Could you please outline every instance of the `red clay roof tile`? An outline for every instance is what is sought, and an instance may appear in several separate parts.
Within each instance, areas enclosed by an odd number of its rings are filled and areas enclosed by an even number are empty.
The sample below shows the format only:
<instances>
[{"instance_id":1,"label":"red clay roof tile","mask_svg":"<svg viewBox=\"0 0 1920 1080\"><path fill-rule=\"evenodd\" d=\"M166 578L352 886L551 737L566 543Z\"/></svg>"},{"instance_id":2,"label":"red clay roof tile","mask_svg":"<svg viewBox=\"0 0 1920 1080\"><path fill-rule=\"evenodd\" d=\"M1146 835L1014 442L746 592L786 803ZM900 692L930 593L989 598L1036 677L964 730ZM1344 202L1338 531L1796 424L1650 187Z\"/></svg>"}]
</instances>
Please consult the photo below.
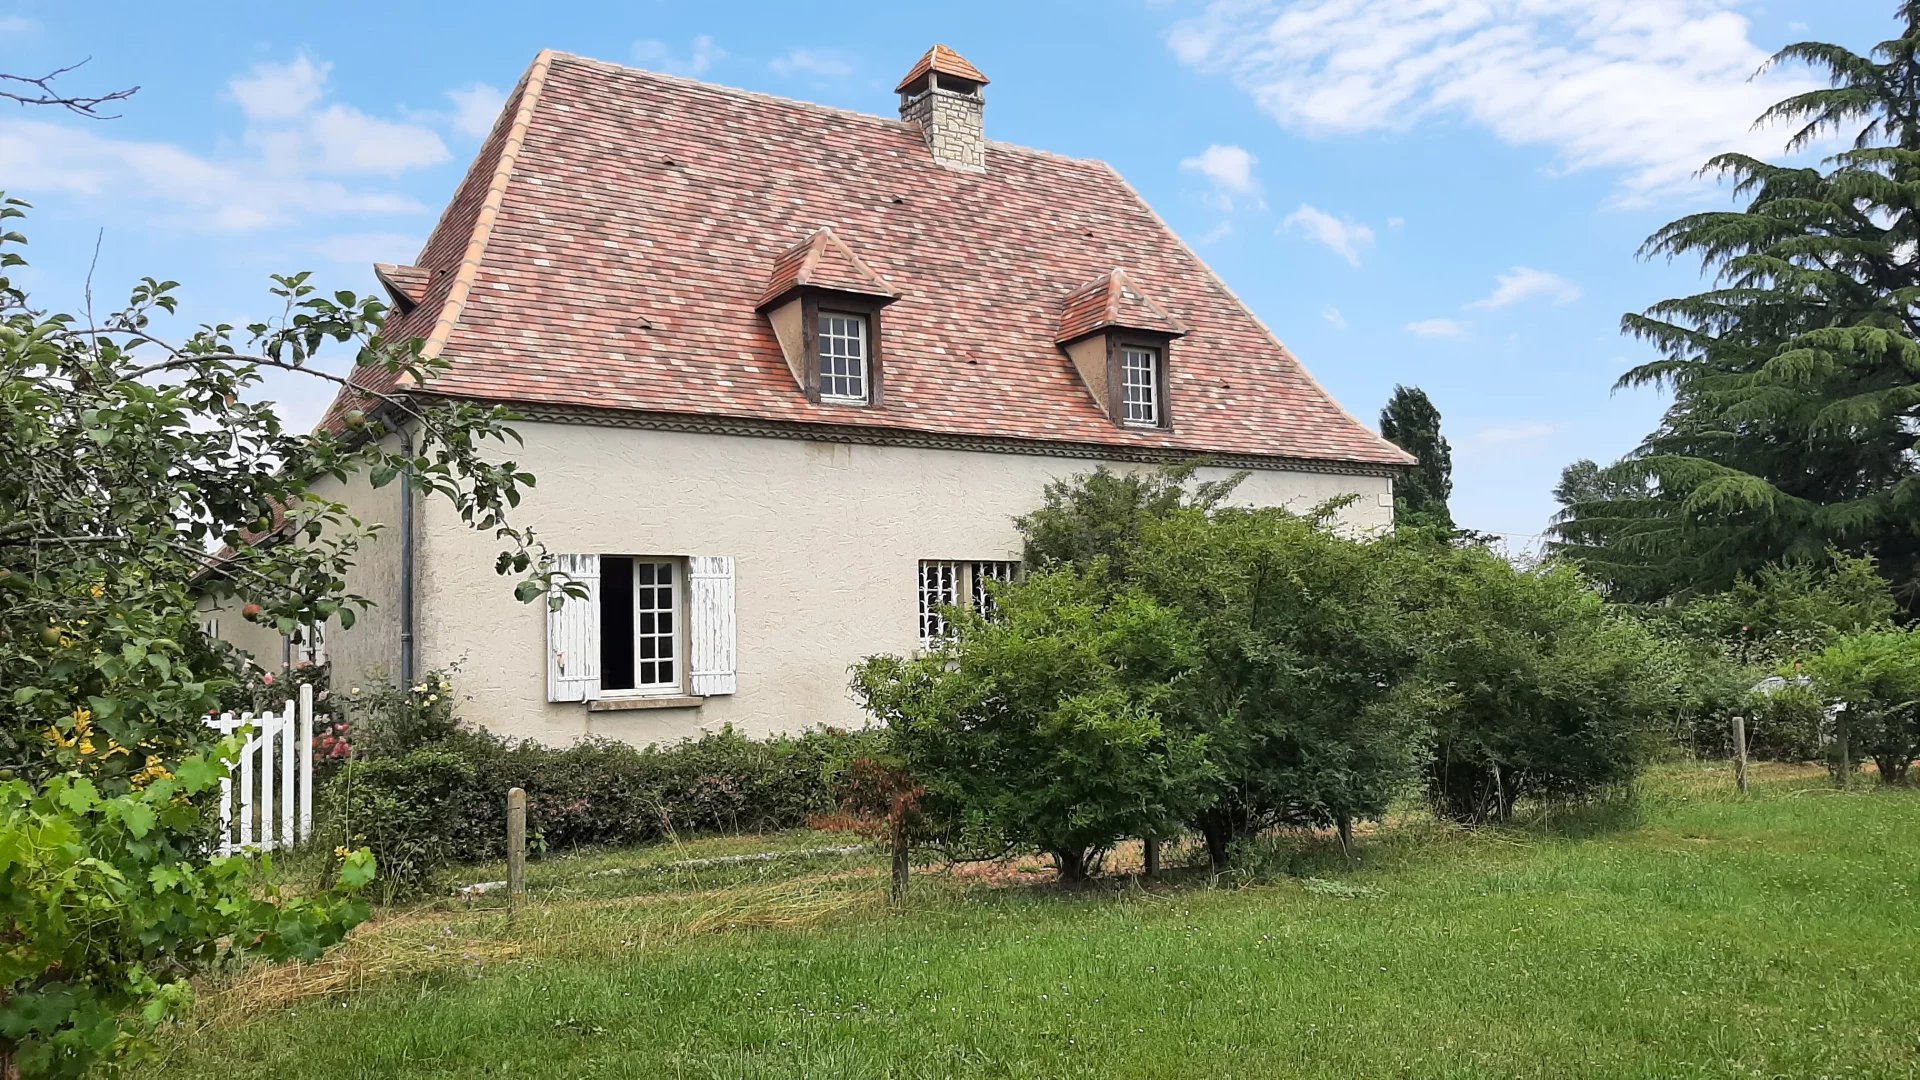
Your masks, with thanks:
<instances>
[{"instance_id":1,"label":"red clay roof tile","mask_svg":"<svg viewBox=\"0 0 1920 1080\"><path fill-rule=\"evenodd\" d=\"M990 141L985 173L954 171L934 162L916 125L544 52L517 89L415 265L435 272L419 307L388 324L389 338L423 337L451 366L427 388L453 397L1103 445L1392 465L1413 460L1343 411L1260 322L1109 166ZM793 247L795 222L826 227L899 295L885 322L888 391L884 404L864 410L812 403L796 388L767 319L756 312L769 272ZM1067 297L1116 265L1152 284L1156 306L1188 329L1168 376L1182 413L1173 429L1120 428L1104 415L1055 341ZM325 422L368 400L347 392ZM395 380L373 373L362 385L389 391Z\"/></svg>"},{"instance_id":2,"label":"red clay roof tile","mask_svg":"<svg viewBox=\"0 0 1920 1080\"><path fill-rule=\"evenodd\" d=\"M872 269L832 233L831 228L820 228L776 259L757 307L765 308L795 289L808 286L862 295L893 298L899 295L898 290Z\"/></svg>"},{"instance_id":3,"label":"red clay roof tile","mask_svg":"<svg viewBox=\"0 0 1920 1080\"><path fill-rule=\"evenodd\" d=\"M1056 342L1064 345L1106 328L1119 328L1141 330L1178 337L1187 333L1186 327L1145 296L1123 270L1115 269L1101 275L1068 296L1062 306Z\"/></svg>"}]
</instances>

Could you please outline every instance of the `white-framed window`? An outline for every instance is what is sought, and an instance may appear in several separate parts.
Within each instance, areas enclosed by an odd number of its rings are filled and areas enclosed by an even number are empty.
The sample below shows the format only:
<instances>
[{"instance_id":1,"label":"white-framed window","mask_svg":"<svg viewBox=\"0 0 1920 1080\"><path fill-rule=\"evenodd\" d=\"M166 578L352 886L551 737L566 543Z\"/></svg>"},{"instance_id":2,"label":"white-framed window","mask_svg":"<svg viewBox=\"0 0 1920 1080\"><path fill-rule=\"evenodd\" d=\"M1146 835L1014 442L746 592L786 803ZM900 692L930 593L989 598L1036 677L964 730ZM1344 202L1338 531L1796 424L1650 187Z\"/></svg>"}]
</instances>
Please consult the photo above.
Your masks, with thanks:
<instances>
[{"instance_id":1,"label":"white-framed window","mask_svg":"<svg viewBox=\"0 0 1920 1080\"><path fill-rule=\"evenodd\" d=\"M1133 426L1156 426L1160 424L1163 393L1159 350L1145 346L1128 344L1121 347L1122 423Z\"/></svg>"},{"instance_id":2,"label":"white-framed window","mask_svg":"<svg viewBox=\"0 0 1920 1080\"><path fill-rule=\"evenodd\" d=\"M216 616L209 616L202 621L201 628L204 635L210 639L218 639L220 635L220 619Z\"/></svg>"},{"instance_id":3,"label":"white-framed window","mask_svg":"<svg viewBox=\"0 0 1920 1080\"><path fill-rule=\"evenodd\" d=\"M603 692L677 696L682 691L684 671L682 660L682 567L679 559L639 556L602 556L600 562L600 681Z\"/></svg>"},{"instance_id":4,"label":"white-framed window","mask_svg":"<svg viewBox=\"0 0 1920 1080\"><path fill-rule=\"evenodd\" d=\"M646 555L556 554L552 565L567 585L557 586L546 606L549 702L594 702L607 698L659 697L696 699L737 693L737 642L735 608L735 558L725 555Z\"/></svg>"},{"instance_id":5,"label":"white-framed window","mask_svg":"<svg viewBox=\"0 0 1920 1080\"><path fill-rule=\"evenodd\" d=\"M960 603L963 596L983 616L992 617L997 611L988 588L988 581L1008 582L1015 578L1020 564L1014 561L992 560L968 561L938 560L922 560L919 564L917 585L919 638L923 646L931 646L950 637L953 630L943 611Z\"/></svg>"},{"instance_id":6,"label":"white-framed window","mask_svg":"<svg viewBox=\"0 0 1920 1080\"><path fill-rule=\"evenodd\" d=\"M817 333L819 353L819 391L822 401L865 404L869 399L869 322L864 315L841 312L821 311L818 316Z\"/></svg>"}]
</instances>

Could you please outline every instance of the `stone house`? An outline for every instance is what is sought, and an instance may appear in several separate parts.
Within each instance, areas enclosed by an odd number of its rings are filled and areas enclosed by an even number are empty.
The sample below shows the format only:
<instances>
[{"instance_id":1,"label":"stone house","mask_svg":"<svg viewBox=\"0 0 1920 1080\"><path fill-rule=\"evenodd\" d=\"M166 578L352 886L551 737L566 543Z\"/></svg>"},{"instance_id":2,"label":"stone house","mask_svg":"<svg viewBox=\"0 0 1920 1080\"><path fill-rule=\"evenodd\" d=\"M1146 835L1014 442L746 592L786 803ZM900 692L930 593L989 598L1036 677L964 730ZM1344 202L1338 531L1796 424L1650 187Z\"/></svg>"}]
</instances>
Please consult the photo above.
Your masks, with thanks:
<instances>
[{"instance_id":1,"label":"stone house","mask_svg":"<svg viewBox=\"0 0 1920 1080\"><path fill-rule=\"evenodd\" d=\"M988 140L984 126L986 76L945 46L934 46L899 83L899 119L857 114L544 51L525 73L421 253L409 263L376 267L395 304L389 336L419 337L452 367L427 385L369 389L510 404L524 416L514 459L539 479L516 512L593 592L554 611L516 602L492 565L497 546L432 499L407 504L400 484L335 492L362 518L387 523L352 583L379 606L325 638L337 685L459 664L464 716L506 734L563 743L587 735L664 742L728 724L749 734L863 722L846 689L848 665L869 653L911 651L942 632L938 608L978 598L985 581L1011 574L1020 544L1011 519L1035 506L1044 483L1104 464L1125 470L1207 456L1223 471L1248 470L1239 500L1301 508L1353 493L1344 524L1359 531L1390 528L1393 478L1411 459L1349 415L1110 166ZM344 392L328 422L368 399Z\"/></svg>"}]
</instances>

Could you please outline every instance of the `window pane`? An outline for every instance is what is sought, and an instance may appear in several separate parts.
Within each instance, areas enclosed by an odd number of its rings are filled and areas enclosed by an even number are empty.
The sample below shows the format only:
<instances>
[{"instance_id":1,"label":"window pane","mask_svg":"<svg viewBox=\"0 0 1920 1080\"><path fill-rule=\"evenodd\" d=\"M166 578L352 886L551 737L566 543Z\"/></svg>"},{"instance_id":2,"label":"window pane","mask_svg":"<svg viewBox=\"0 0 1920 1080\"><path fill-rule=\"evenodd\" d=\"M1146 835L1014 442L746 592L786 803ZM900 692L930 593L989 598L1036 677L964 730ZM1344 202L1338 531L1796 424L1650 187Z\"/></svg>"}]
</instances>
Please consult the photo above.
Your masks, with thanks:
<instances>
[{"instance_id":1,"label":"window pane","mask_svg":"<svg viewBox=\"0 0 1920 1080\"><path fill-rule=\"evenodd\" d=\"M821 313L817 325L819 344L820 391L823 398L852 401L866 401L866 349L867 319L861 316Z\"/></svg>"},{"instance_id":2,"label":"window pane","mask_svg":"<svg viewBox=\"0 0 1920 1080\"><path fill-rule=\"evenodd\" d=\"M1160 375L1159 354L1157 350L1134 346L1125 346L1122 352L1122 421L1130 424L1153 425L1160 423Z\"/></svg>"},{"instance_id":3,"label":"window pane","mask_svg":"<svg viewBox=\"0 0 1920 1080\"><path fill-rule=\"evenodd\" d=\"M635 658L636 687L642 689L669 690L678 688L673 660L677 653L675 606L678 599L674 585L674 564L670 562L636 560L634 600L635 608L633 654Z\"/></svg>"}]
</instances>

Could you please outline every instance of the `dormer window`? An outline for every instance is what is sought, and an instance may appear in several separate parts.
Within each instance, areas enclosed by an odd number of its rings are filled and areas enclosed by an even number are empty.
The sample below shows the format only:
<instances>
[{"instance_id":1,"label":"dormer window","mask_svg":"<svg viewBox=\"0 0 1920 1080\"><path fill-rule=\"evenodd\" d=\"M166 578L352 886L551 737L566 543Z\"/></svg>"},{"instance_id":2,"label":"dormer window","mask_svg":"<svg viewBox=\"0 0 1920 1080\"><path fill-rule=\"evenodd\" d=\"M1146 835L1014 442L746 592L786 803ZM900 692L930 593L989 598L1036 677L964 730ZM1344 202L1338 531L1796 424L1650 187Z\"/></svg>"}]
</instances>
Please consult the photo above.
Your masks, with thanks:
<instances>
[{"instance_id":1,"label":"dormer window","mask_svg":"<svg viewBox=\"0 0 1920 1080\"><path fill-rule=\"evenodd\" d=\"M1121 347L1122 422L1129 426L1160 427L1162 384L1160 368L1160 350L1146 346L1128 344Z\"/></svg>"},{"instance_id":2,"label":"dormer window","mask_svg":"<svg viewBox=\"0 0 1920 1080\"><path fill-rule=\"evenodd\" d=\"M820 229L777 258L757 309L765 315L798 386L812 402L836 406L881 406L884 381L882 309L898 298L898 292L827 229Z\"/></svg>"},{"instance_id":3,"label":"dormer window","mask_svg":"<svg viewBox=\"0 0 1920 1080\"><path fill-rule=\"evenodd\" d=\"M1116 269L1102 275L1068 295L1063 303L1056 339L1100 408L1113 422L1125 428L1164 429L1172 427L1170 400L1173 342L1187 333L1185 325L1147 297L1122 270Z\"/></svg>"},{"instance_id":4,"label":"dormer window","mask_svg":"<svg viewBox=\"0 0 1920 1080\"><path fill-rule=\"evenodd\" d=\"M866 404L868 400L869 321L866 316L854 313L822 310L817 314L817 329L820 400L830 402Z\"/></svg>"}]
</instances>

